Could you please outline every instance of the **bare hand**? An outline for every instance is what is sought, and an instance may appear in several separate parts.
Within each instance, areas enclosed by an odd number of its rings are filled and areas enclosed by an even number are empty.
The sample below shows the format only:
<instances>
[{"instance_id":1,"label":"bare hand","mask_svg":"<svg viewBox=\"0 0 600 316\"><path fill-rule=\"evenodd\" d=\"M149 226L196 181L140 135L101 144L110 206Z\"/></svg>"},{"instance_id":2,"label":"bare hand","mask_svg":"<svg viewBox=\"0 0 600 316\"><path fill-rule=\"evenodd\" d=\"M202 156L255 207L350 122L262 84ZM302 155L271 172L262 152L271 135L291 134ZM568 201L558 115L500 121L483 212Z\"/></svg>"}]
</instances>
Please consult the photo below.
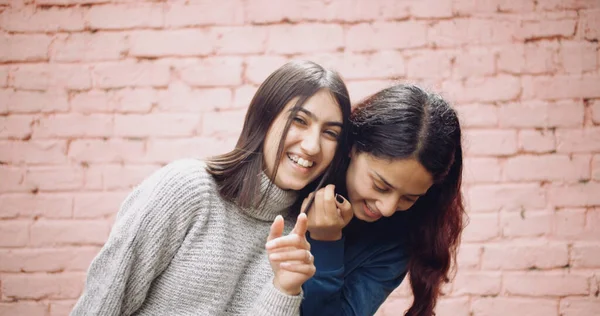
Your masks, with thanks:
<instances>
[{"instance_id":1,"label":"bare hand","mask_svg":"<svg viewBox=\"0 0 600 316\"><path fill-rule=\"evenodd\" d=\"M278 216L272 224L266 247L274 277L273 284L280 291L289 295L296 295L300 294L302 285L315 274L314 258L310 252L310 245L306 239L307 221L306 214L300 214L294 228L290 234L282 237L284 225L283 217Z\"/></svg>"},{"instance_id":2,"label":"bare hand","mask_svg":"<svg viewBox=\"0 0 600 316\"><path fill-rule=\"evenodd\" d=\"M312 239L326 241L332 241L341 239L342 235L342 229L349 223L353 216L351 204L339 194L335 194L335 185L329 185L316 192L315 199L313 204L307 213L308 219L308 230ZM314 193L312 193L303 201L302 210L304 210L308 202Z\"/></svg>"}]
</instances>

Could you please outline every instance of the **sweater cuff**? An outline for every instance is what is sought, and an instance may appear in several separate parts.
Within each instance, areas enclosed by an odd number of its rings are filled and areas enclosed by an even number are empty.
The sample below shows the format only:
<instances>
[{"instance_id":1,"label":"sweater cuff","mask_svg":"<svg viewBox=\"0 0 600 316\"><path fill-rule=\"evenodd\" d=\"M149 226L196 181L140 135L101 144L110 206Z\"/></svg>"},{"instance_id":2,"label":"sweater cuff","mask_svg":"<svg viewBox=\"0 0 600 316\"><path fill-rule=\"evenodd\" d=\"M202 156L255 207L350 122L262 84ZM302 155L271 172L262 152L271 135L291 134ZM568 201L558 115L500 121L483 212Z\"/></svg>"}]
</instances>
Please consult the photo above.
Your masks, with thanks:
<instances>
[{"instance_id":1,"label":"sweater cuff","mask_svg":"<svg viewBox=\"0 0 600 316\"><path fill-rule=\"evenodd\" d=\"M300 307L303 297L303 291L297 295L288 295L276 289L271 280L262 290L260 296L259 305L256 311L259 315L297 316L299 313Z\"/></svg>"},{"instance_id":2,"label":"sweater cuff","mask_svg":"<svg viewBox=\"0 0 600 316\"><path fill-rule=\"evenodd\" d=\"M314 240L310 238L309 233L307 233L307 239L311 246L311 252L314 257L314 263L318 272L335 271L343 268L344 262L344 242L345 238L343 235L340 240L334 241L324 241Z\"/></svg>"}]
</instances>

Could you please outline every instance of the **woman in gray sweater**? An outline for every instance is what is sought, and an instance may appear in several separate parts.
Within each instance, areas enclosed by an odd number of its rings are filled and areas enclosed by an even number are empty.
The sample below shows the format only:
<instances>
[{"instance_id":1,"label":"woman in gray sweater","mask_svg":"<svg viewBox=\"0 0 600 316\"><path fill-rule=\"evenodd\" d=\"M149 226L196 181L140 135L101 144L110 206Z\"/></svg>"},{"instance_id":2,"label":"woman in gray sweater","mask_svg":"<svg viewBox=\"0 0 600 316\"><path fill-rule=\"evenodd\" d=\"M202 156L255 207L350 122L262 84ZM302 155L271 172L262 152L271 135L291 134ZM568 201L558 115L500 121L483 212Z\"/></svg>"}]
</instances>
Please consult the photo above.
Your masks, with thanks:
<instances>
[{"instance_id":1,"label":"woman in gray sweater","mask_svg":"<svg viewBox=\"0 0 600 316\"><path fill-rule=\"evenodd\" d=\"M300 286L316 272L306 237L306 215L291 214L291 206L302 196L299 191L313 190L330 181L335 172L331 169L344 155L350 105L347 89L338 75L314 63L304 61L288 63L270 75L259 88L249 106L242 131L235 149L231 152L202 161L194 159L182 159L165 166L143 181L124 201L108 240L89 268L85 288L71 315L298 315L303 293ZM284 261L269 260L265 242L280 238L292 246L282 250L286 253Z\"/></svg>"}]
</instances>

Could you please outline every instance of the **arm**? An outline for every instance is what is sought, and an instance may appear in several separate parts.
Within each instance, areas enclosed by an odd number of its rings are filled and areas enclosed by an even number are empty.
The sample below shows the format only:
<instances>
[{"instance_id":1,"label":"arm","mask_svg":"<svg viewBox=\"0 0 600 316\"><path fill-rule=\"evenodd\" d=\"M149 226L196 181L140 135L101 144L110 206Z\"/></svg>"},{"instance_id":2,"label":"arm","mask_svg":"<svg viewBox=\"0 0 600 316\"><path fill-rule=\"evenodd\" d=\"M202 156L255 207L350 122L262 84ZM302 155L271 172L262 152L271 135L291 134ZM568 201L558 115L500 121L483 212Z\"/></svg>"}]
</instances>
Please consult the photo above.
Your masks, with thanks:
<instances>
[{"instance_id":1,"label":"arm","mask_svg":"<svg viewBox=\"0 0 600 316\"><path fill-rule=\"evenodd\" d=\"M127 198L122 205L115 223L107 242L93 261L88 271L85 288L71 314L72 316L85 315L131 315L142 305L152 281L165 269L179 248L185 237L187 229L191 226L200 197L199 190L202 186L202 164L192 160L180 160L160 169L140 184Z\"/></svg>"},{"instance_id":2,"label":"arm","mask_svg":"<svg viewBox=\"0 0 600 316\"><path fill-rule=\"evenodd\" d=\"M328 242L311 240L312 251L314 254L317 271L314 277L306 282L303 287L305 294L305 298L302 304L302 314L307 316L314 315L373 315L393 290L398 287L404 278L408 261L408 255L399 247L389 247L377 253L345 276L344 257L344 245L342 241Z\"/></svg>"}]
</instances>

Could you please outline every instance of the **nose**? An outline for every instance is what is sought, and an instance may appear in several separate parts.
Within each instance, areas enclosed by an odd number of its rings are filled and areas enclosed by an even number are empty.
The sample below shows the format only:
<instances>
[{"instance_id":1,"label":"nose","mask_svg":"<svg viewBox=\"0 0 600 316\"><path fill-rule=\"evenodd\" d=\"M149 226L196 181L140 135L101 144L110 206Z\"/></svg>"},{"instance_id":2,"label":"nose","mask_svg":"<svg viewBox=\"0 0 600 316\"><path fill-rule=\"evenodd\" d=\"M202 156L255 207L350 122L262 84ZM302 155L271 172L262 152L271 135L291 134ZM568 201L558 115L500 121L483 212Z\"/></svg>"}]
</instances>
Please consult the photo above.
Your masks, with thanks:
<instances>
[{"instance_id":1,"label":"nose","mask_svg":"<svg viewBox=\"0 0 600 316\"><path fill-rule=\"evenodd\" d=\"M390 195L379 199L376 204L376 206L381 213L384 217L389 217L393 215L398 209L398 207L399 203L397 198L391 195Z\"/></svg>"},{"instance_id":2,"label":"nose","mask_svg":"<svg viewBox=\"0 0 600 316\"><path fill-rule=\"evenodd\" d=\"M314 156L320 152L320 132L316 129L309 129L304 133L300 148L308 155Z\"/></svg>"}]
</instances>

